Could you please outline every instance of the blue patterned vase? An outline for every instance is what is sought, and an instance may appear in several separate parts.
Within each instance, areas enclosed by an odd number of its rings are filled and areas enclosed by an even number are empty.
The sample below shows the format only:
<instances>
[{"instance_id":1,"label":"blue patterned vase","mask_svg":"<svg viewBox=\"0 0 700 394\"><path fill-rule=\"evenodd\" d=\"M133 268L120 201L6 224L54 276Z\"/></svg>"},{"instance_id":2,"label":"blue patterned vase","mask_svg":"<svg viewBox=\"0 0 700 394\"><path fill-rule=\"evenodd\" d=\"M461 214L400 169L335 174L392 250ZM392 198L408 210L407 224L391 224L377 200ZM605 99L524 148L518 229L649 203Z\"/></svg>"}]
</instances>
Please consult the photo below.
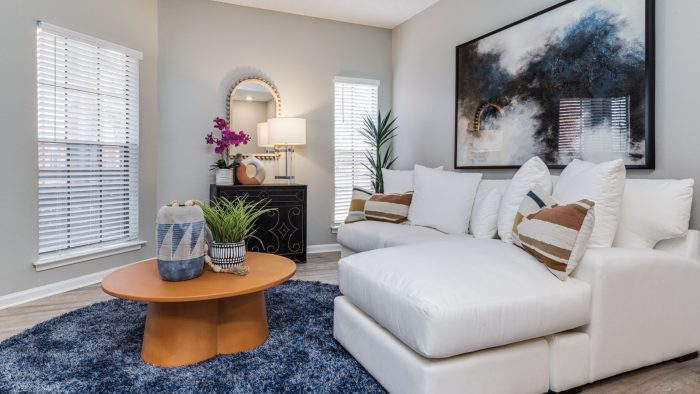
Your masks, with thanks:
<instances>
[{"instance_id":1,"label":"blue patterned vase","mask_svg":"<svg viewBox=\"0 0 700 394\"><path fill-rule=\"evenodd\" d=\"M202 274L204 264L205 224L204 216L201 208L197 205L189 206L169 206L160 207L157 217L157 259L160 276L167 281L181 281L196 278Z\"/></svg>"}]
</instances>

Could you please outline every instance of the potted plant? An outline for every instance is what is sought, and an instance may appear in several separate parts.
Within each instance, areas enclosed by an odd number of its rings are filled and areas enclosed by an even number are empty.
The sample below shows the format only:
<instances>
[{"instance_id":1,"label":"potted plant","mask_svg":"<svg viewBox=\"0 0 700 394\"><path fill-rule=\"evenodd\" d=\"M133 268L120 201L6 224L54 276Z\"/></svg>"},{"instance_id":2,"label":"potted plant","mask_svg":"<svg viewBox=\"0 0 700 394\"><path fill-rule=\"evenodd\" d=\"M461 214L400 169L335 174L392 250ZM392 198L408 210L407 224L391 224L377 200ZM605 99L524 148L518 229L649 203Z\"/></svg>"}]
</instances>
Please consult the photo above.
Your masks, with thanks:
<instances>
[{"instance_id":1,"label":"potted plant","mask_svg":"<svg viewBox=\"0 0 700 394\"><path fill-rule=\"evenodd\" d=\"M254 234L258 230L255 226L257 219L268 212L276 210L276 208L266 208L268 201L262 200L251 202L247 202L247 195L229 200L224 198L216 199L211 206L200 204L209 230L213 239L208 248L209 258L207 262L215 272L228 272L245 275L249 269L245 266L246 240L256 238Z\"/></svg>"},{"instance_id":2,"label":"potted plant","mask_svg":"<svg viewBox=\"0 0 700 394\"><path fill-rule=\"evenodd\" d=\"M398 126L394 126L396 118L391 118L391 111L383 118L380 111L376 121L369 115L364 118L364 128L360 130L361 135L365 137L366 141L371 145L372 149L366 152L365 155L370 164L362 163L369 171L372 178L372 183L376 193L383 193L383 181L382 168L390 169L398 157L393 157L393 151L390 142L396 136L395 132Z\"/></svg>"},{"instance_id":3,"label":"potted plant","mask_svg":"<svg viewBox=\"0 0 700 394\"><path fill-rule=\"evenodd\" d=\"M215 137L214 132L210 132L205 138L207 145L215 145L215 153L222 156L210 166L210 169L215 171L215 183L218 185L234 185L233 168L235 163L230 161L228 153L230 147L233 146L237 147L242 144L247 144L250 140L250 136L243 131L235 132L231 131L228 124L224 119L218 117L214 119L214 128L219 131Z\"/></svg>"}]
</instances>

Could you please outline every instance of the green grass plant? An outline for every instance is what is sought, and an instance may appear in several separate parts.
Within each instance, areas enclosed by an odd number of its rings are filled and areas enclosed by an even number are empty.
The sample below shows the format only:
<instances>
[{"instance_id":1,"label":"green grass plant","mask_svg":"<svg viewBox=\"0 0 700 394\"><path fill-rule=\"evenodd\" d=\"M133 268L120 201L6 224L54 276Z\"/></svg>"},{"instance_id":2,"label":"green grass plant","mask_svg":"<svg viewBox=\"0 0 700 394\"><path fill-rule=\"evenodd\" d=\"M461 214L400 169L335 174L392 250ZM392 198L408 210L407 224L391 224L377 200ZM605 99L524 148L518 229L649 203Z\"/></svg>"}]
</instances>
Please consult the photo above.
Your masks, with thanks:
<instances>
[{"instance_id":1,"label":"green grass plant","mask_svg":"<svg viewBox=\"0 0 700 394\"><path fill-rule=\"evenodd\" d=\"M235 243L244 241L250 238L255 238L256 229L255 224L258 218L267 213L276 210L276 208L267 208L268 200L262 200L251 202L247 201L247 196L240 196L232 199L220 198L214 200L211 206L203 204L200 205L203 211L206 222L212 233L214 242L219 243Z\"/></svg>"}]
</instances>

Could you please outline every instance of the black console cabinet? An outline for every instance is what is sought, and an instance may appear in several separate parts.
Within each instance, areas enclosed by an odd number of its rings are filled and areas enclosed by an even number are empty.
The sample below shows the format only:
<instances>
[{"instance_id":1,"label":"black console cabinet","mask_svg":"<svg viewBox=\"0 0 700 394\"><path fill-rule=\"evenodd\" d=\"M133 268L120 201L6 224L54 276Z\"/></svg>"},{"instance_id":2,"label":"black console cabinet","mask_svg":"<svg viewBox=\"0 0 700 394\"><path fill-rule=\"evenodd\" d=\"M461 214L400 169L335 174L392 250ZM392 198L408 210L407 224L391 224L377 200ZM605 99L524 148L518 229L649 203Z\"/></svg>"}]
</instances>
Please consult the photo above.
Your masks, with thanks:
<instances>
[{"instance_id":1,"label":"black console cabinet","mask_svg":"<svg viewBox=\"0 0 700 394\"><path fill-rule=\"evenodd\" d=\"M247 250L251 251L271 253L287 257L298 263L306 263L307 237L307 186L295 184L276 184L221 186L211 184L210 189L210 200L213 201L217 198L234 198L240 196L246 196L251 201L256 201L264 199L269 201L267 206L276 210L262 216L257 223L258 229L255 236L261 240L251 239L247 241Z\"/></svg>"}]
</instances>

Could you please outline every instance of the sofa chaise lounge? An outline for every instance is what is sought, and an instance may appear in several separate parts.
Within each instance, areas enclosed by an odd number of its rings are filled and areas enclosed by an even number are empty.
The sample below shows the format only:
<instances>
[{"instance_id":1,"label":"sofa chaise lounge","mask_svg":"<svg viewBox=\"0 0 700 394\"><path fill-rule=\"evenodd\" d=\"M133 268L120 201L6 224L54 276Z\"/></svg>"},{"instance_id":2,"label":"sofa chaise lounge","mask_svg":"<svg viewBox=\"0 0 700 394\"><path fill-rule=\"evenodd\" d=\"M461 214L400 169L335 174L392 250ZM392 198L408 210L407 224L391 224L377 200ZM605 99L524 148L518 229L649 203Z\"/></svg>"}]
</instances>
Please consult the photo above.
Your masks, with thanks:
<instances>
[{"instance_id":1,"label":"sofa chaise lounge","mask_svg":"<svg viewBox=\"0 0 700 394\"><path fill-rule=\"evenodd\" d=\"M339 267L339 282L342 295L335 300L334 336L388 391L398 393L525 393L564 392L614 375L671 359L696 356L700 345L700 232L691 229L681 236L659 242L653 249L612 247L608 248L589 248L569 279L561 282L532 256L516 246L497 239L476 239L468 234L448 235L427 227L371 221L363 221L340 226L337 238L343 249ZM509 181L482 180L478 188L506 189ZM668 203L655 200L651 205Z\"/></svg>"}]
</instances>

